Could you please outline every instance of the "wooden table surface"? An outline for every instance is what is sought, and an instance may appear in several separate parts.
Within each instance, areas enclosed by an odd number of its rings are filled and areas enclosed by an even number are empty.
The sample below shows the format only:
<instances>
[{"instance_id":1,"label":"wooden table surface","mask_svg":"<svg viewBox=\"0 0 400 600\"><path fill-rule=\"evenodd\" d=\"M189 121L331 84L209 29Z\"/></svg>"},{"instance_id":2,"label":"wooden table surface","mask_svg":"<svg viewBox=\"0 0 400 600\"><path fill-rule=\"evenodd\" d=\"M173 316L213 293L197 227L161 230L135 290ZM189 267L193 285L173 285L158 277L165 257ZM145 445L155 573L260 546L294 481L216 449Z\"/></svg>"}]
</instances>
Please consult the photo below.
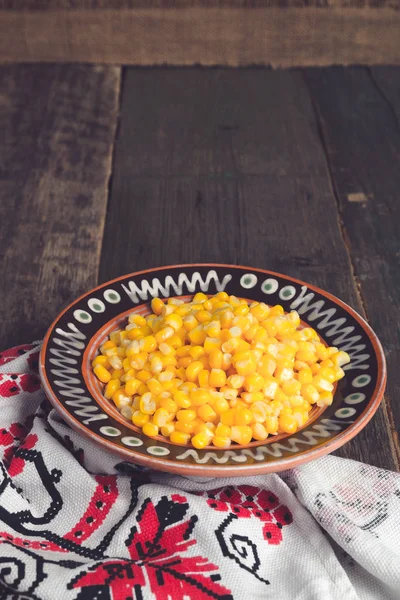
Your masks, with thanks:
<instances>
[{"instance_id":1,"label":"wooden table surface","mask_svg":"<svg viewBox=\"0 0 400 600\"><path fill-rule=\"evenodd\" d=\"M101 282L135 270L181 262L224 262L270 269L303 279L335 294L366 317L382 341L388 362L388 389L379 411L366 428L336 454L398 471L400 455L397 432L400 428L399 310L400 136L400 68L335 68L274 71L266 69L136 68L78 65L4 65L0 67L0 249L3 281L0 309L0 344L3 348L40 338L59 311L76 297Z\"/></svg>"}]
</instances>

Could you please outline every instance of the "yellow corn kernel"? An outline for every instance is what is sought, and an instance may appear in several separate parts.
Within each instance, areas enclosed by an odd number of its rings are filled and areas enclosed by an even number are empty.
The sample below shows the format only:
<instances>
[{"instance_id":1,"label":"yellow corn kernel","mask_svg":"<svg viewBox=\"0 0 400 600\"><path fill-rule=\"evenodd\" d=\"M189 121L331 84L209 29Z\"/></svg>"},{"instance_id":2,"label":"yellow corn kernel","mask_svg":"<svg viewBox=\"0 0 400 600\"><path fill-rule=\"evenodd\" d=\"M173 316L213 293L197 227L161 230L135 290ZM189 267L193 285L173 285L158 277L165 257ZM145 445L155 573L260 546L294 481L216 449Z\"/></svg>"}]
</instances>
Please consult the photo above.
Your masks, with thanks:
<instances>
[{"instance_id":1,"label":"yellow corn kernel","mask_svg":"<svg viewBox=\"0 0 400 600\"><path fill-rule=\"evenodd\" d=\"M208 300L208 298L204 293L200 292L199 292L194 295L193 300L192 299L193 304L201 304L206 301Z\"/></svg>"},{"instance_id":2,"label":"yellow corn kernel","mask_svg":"<svg viewBox=\"0 0 400 600\"><path fill-rule=\"evenodd\" d=\"M221 387L225 385L226 383L226 374L224 370L216 368L212 368L209 377L209 385L212 387Z\"/></svg>"},{"instance_id":3,"label":"yellow corn kernel","mask_svg":"<svg viewBox=\"0 0 400 600\"><path fill-rule=\"evenodd\" d=\"M178 405L172 398L168 397L164 398L160 398L159 402L159 406L165 409L166 409L169 414L174 414L176 413L178 409Z\"/></svg>"},{"instance_id":4,"label":"yellow corn kernel","mask_svg":"<svg viewBox=\"0 0 400 600\"><path fill-rule=\"evenodd\" d=\"M239 406L237 409L235 419L235 424L241 426L248 425L253 419L253 414L251 410L245 407L243 407Z\"/></svg>"},{"instance_id":5,"label":"yellow corn kernel","mask_svg":"<svg viewBox=\"0 0 400 600\"><path fill-rule=\"evenodd\" d=\"M290 396L289 400L292 408L299 408L303 406L304 402L304 400L302 396L300 395L292 395L294 396Z\"/></svg>"},{"instance_id":6,"label":"yellow corn kernel","mask_svg":"<svg viewBox=\"0 0 400 600\"><path fill-rule=\"evenodd\" d=\"M158 427L160 428L167 424L168 421L170 416L167 410L166 409L161 407L157 409L152 418L152 423L153 423Z\"/></svg>"},{"instance_id":7,"label":"yellow corn kernel","mask_svg":"<svg viewBox=\"0 0 400 600\"><path fill-rule=\"evenodd\" d=\"M198 449L201 449L208 445L210 441L210 437L204 432L200 432L195 435L191 438L191 442L194 447Z\"/></svg>"},{"instance_id":8,"label":"yellow corn kernel","mask_svg":"<svg viewBox=\"0 0 400 600\"><path fill-rule=\"evenodd\" d=\"M337 381L341 379L345 376L345 374L344 370L340 367L334 367L335 381Z\"/></svg>"},{"instance_id":9,"label":"yellow corn kernel","mask_svg":"<svg viewBox=\"0 0 400 600\"><path fill-rule=\"evenodd\" d=\"M335 367L321 367L318 373L318 376L323 378L332 383L336 381L336 378Z\"/></svg>"},{"instance_id":10,"label":"yellow corn kernel","mask_svg":"<svg viewBox=\"0 0 400 600\"><path fill-rule=\"evenodd\" d=\"M343 351L339 351L338 353L332 354L330 358L332 362L333 362L335 366L341 367L350 362L350 357L348 353Z\"/></svg>"},{"instance_id":11,"label":"yellow corn kernel","mask_svg":"<svg viewBox=\"0 0 400 600\"><path fill-rule=\"evenodd\" d=\"M306 363L310 365L314 364L318 359L317 355L316 353L309 350L298 350L296 354L296 360L298 360Z\"/></svg>"},{"instance_id":12,"label":"yellow corn kernel","mask_svg":"<svg viewBox=\"0 0 400 600\"><path fill-rule=\"evenodd\" d=\"M221 325L220 321L212 320L209 323L204 326L204 328L206 332L208 337L214 338L218 338L220 335L221 329Z\"/></svg>"},{"instance_id":13,"label":"yellow corn kernel","mask_svg":"<svg viewBox=\"0 0 400 600\"><path fill-rule=\"evenodd\" d=\"M184 345L182 346L176 350L176 356L179 358L189 355L192 348L192 346L188 345Z\"/></svg>"},{"instance_id":14,"label":"yellow corn kernel","mask_svg":"<svg viewBox=\"0 0 400 600\"><path fill-rule=\"evenodd\" d=\"M187 332L190 332L194 330L198 325L198 323L194 315L186 315L183 319L183 326Z\"/></svg>"},{"instance_id":15,"label":"yellow corn kernel","mask_svg":"<svg viewBox=\"0 0 400 600\"><path fill-rule=\"evenodd\" d=\"M302 368L298 371L297 376L298 381L302 384L311 383L313 379L313 374L309 366L306 367Z\"/></svg>"},{"instance_id":16,"label":"yellow corn kernel","mask_svg":"<svg viewBox=\"0 0 400 600\"><path fill-rule=\"evenodd\" d=\"M277 434L278 430L278 418L275 416L267 416L265 420L265 428L268 434L274 435Z\"/></svg>"},{"instance_id":17,"label":"yellow corn kernel","mask_svg":"<svg viewBox=\"0 0 400 600\"><path fill-rule=\"evenodd\" d=\"M295 379L291 379L293 380L283 381L281 387L281 388L284 394L288 396L292 396L300 393L302 384L298 381Z\"/></svg>"},{"instance_id":18,"label":"yellow corn kernel","mask_svg":"<svg viewBox=\"0 0 400 600\"><path fill-rule=\"evenodd\" d=\"M264 425L260 423L253 423L251 426L253 439L258 440L256 441L261 441L265 440L268 436L268 433Z\"/></svg>"},{"instance_id":19,"label":"yellow corn kernel","mask_svg":"<svg viewBox=\"0 0 400 600\"><path fill-rule=\"evenodd\" d=\"M220 418L221 423L230 427L234 425L236 416L236 409L231 408L221 413Z\"/></svg>"},{"instance_id":20,"label":"yellow corn kernel","mask_svg":"<svg viewBox=\"0 0 400 600\"><path fill-rule=\"evenodd\" d=\"M220 448L228 448L231 444L231 440L232 439L219 436L214 436L212 439L212 443L215 447Z\"/></svg>"},{"instance_id":21,"label":"yellow corn kernel","mask_svg":"<svg viewBox=\"0 0 400 600\"><path fill-rule=\"evenodd\" d=\"M298 423L296 419L293 415L287 414L281 414L278 419L279 427L283 432L290 434L292 434L296 432L298 428Z\"/></svg>"},{"instance_id":22,"label":"yellow corn kernel","mask_svg":"<svg viewBox=\"0 0 400 600\"><path fill-rule=\"evenodd\" d=\"M246 391L251 393L259 391L263 388L264 384L264 378L260 375L257 373L254 373L250 374L245 377L243 386Z\"/></svg>"},{"instance_id":23,"label":"yellow corn kernel","mask_svg":"<svg viewBox=\"0 0 400 600\"><path fill-rule=\"evenodd\" d=\"M93 369L94 373L99 380L103 383L107 383L111 380L111 375L109 371L102 365L101 364L97 364Z\"/></svg>"},{"instance_id":24,"label":"yellow corn kernel","mask_svg":"<svg viewBox=\"0 0 400 600\"><path fill-rule=\"evenodd\" d=\"M219 397L217 398L216 398L213 404L213 408L215 412L219 415L229 410L230 406L229 407L229 402L223 397Z\"/></svg>"},{"instance_id":25,"label":"yellow corn kernel","mask_svg":"<svg viewBox=\"0 0 400 600\"><path fill-rule=\"evenodd\" d=\"M191 356L188 355L181 358L179 358L177 363L178 367L178 368L182 368L185 369L190 365L193 360Z\"/></svg>"},{"instance_id":26,"label":"yellow corn kernel","mask_svg":"<svg viewBox=\"0 0 400 600\"><path fill-rule=\"evenodd\" d=\"M254 404L252 403L258 402L262 402L265 400L263 392L258 391L260 392L243 392L241 395L241 400L244 401L245 405Z\"/></svg>"},{"instance_id":27,"label":"yellow corn kernel","mask_svg":"<svg viewBox=\"0 0 400 600\"><path fill-rule=\"evenodd\" d=\"M243 426L233 425L231 428L231 437L230 435L231 440L241 445L246 445L250 443L252 436L252 428L247 425Z\"/></svg>"},{"instance_id":28,"label":"yellow corn kernel","mask_svg":"<svg viewBox=\"0 0 400 600\"><path fill-rule=\"evenodd\" d=\"M178 421L187 422L193 421L196 419L197 415L196 416L196 411L192 409L180 409L176 414Z\"/></svg>"},{"instance_id":29,"label":"yellow corn kernel","mask_svg":"<svg viewBox=\"0 0 400 600\"><path fill-rule=\"evenodd\" d=\"M144 370L142 370L137 373L136 378L140 380L142 383L146 383L152 376L153 375L149 372Z\"/></svg>"},{"instance_id":30,"label":"yellow corn kernel","mask_svg":"<svg viewBox=\"0 0 400 600\"><path fill-rule=\"evenodd\" d=\"M170 422L161 427L161 434L166 437L170 437L171 434L175 431L175 427L173 423Z\"/></svg>"},{"instance_id":31,"label":"yellow corn kernel","mask_svg":"<svg viewBox=\"0 0 400 600\"><path fill-rule=\"evenodd\" d=\"M217 436L229 438L231 433L231 431L230 427L219 422L215 429L215 435Z\"/></svg>"},{"instance_id":32,"label":"yellow corn kernel","mask_svg":"<svg viewBox=\"0 0 400 600\"><path fill-rule=\"evenodd\" d=\"M139 386L137 394L141 396L146 393L149 392L147 385L146 385L143 383Z\"/></svg>"},{"instance_id":33,"label":"yellow corn kernel","mask_svg":"<svg viewBox=\"0 0 400 600\"><path fill-rule=\"evenodd\" d=\"M161 299L157 298L153 298L151 302L151 308L154 314L159 315L161 315L162 310L164 307L164 303Z\"/></svg>"},{"instance_id":34,"label":"yellow corn kernel","mask_svg":"<svg viewBox=\"0 0 400 600\"><path fill-rule=\"evenodd\" d=\"M111 399L113 395L116 391L120 389L121 385L119 379L111 379L107 384L104 391L104 395L107 399Z\"/></svg>"},{"instance_id":35,"label":"yellow corn kernel","mask_svg":"<svg viewBox=\"0 0 400 600\"><path fill-rule=\"evenodd\" d=\"M271 310L268 305L264 304L266 303L261 302L254 305L250 308L250 312L257 320L258 321L262 321L266 319L270 314Z\"/></svg>"},{"instance_id":36,"label":"yellow corn kernel","mask_svg":"<svg viewBox=\"0 0 400 600\"><path fill-rule=\"evenodd\" d=\"M183 325L183 322L182 317L174 313L175 314L170 314L165 317L165 324L172 328L175 332L179 330Z\"/></svg>"},{"instance_id":37,"label":"yellow corn kernel","mask_svg":"<svg viewBox=\"0 0 400 600\"><path fill-rule=\"evenodd\" d=\"M197 311L195 315L196 319L199 323L206 323L210 322L212 317L211 313L207 311L202 309L202 310Z\"/></svg>"},{"instance_id":38,"label":"yellow corn kernel","mask_svg":"<svg viewBox=\"0 0 400 600\"><path fill-rule=\"evenodd\" d=\"M155 396L160 395L163 391L163 387L161 383L154 378L151 378L147 380L146 384L151 394Z\"/></svg>"},{"instance_id":39,"label":"yellow corn kernel","mask_svg":"<svg viewBox=\"0 0 400 600\"><path fill-rule=\"evenodd\" d=\"M108 340L101 346L101 350L103 354L104 354L106 350L108 350L112 349L116 347L116 344L110 340Z\"/></svg>"},{"instance_id":40,"label":"yellow corn kernel","mask_svg":"<svg viewBox=\"0 0 400 600\"><path fill-rule=\"evenodd\" d=\"M217 414L210 405L206 404L204 404L199 407L197 411L197 415L205 422L212 422L216 420L218 415Z\"/></svg>"},{"instance_id":41,"label":"yellow corn kernel","mask_svg":"<svg viewBox=\"0 0 400 600\"><path fill-rule=\"evenodd\" d=\"M121 377L125 374L123 369L122 368L120 369L113 369L111 372L111 378L114 379L118 379Z\"/></svg>"},{"instance_id":42,"label":"yellow corn kernel","mask_svg":"<svg viewBox=\"0 0 400 600\"><path fill-rule=\"evenodd\" d=\"M331 405L333 401L333 395L331 392L327 391L322 391L324 392L321 392L318 400L317 403L318 406L322 407Z\"/></svg>"},{"instance_id":43,"label":"yellow corn kernel","mask_svg":"<svg viewBox=\"0 0 400 600\"><path fill-rule=\"evenodd\" d=\"M146 352L140 352L140 353L132 357L131 362L131 367L135 369L139 370L143 369L145 364L146 364L148 357L148 353Z\"/></svg>"},{"instance_id":44,"label":"yellow corn kernel","mask_svg":"<svg viewBox=\"0 0 400 600\"><path fill-rule=\"evenodd\" d=\"M95 357L95 359L91 362L93 368L97 366L98 365L102 366L107 369L108 367L109 369L111 365L110 364L109 359L107 356L99 355Z\"/></svg>"},{"instance_id":45,"label":"yellow corn kernel","mask_svg":"<svg viewBox=\"0 0 400 600\"><path fill-rule=\"evenodd\" d=\"M157 345L156 338L155 337L151 335L147 335L139 341L139 347L141 351L148 352L152 352L157 349Z\"/></svg>"},{"instance_id":46,"label":"yellow corn kernel","mask_svg":"<svg viewBox=\"0 0 400 600\"><path fill-rule=\"evenodd\" d=\"M143 425L149 421L150 417L148 414L146 414L142 413L139 409L133 413L132 418L132 423L138 427L143 427Z\"/></svg>"},{"instance_id":47,"label":"yellow corn kernel","mask_svg":"<svg viewBox=\"0 0 400 600\"><path fill-rule=\"evenodd\" d=\"M200 406L209 402L210 398L210 394L208 390L199 388L197 389L192 389L190 392L190 397L191 405L194 406Z\"/></svg>"},{"instance_id":48,"label":"yellow corn kernel","mask_svg":"<svg viewBox=\"0 0 400 600\"><path fill-rule=\"evenodd\" d=\"M199 386L202 388L207 388L209 385L209 371L206 369L204 369L199 372L198 377Z\"/></svg>"},{"instance_id":49,"label":"yellow corn kernel","mask_svg":"<svg viewBox=\"0 0 400 600\"><path fill-rule=\"evenodd\" d=\"M190 438L191 437L189 433L186 433L178 431L173 431L170 435L170 441L173 443L181 445L186 444L189 442Z\"/></svg>"},{"instance_id":50,"label":"yellow corn kernel","mask_svg":"<svg viewBox=\"0 0 400 600\"><path fill-rule=\"evenodd\" d=\"M175 430L181 432L186 433L193 434L198 424L197 421L186 421L188 422L182 421L176 421L175 424Z\"/></svg>"},{"instance_id":51,"label":"yellow corn kernel","mask_svg":"<svg viewBox=\"0 0 400 600\"><path fill-rule=\"evenodd\" d=\"M319 393L315 386L312 384L303 384L301 389L301 393L304 399L313 404L317 402L319 398Z\"/></svg>"},{"instance_id":52,"label":"yellow corn kernel","mask_svg":"<svg viewBox=\"0 0 400 600\"><path fill-rule=\"evenodd\" d=\"M257 367L257 362L255 356L249 351L242 351L235 353L232 357L232 361L239 375L246 376L251 374L255 372Z\"/></svg>"},{"instance_id":53,"label":"yellow corn kernel","mask_svg":"<svg viewBox=\"0 0 400 600\"><path fill-rule=\"evenodd\" d=\"M172 327L168 326L158 331L154 336L158 345L165 342L174 335L174 330Z\"/></svg>"},{"instance_id":54,"label":"yellow corn kernel","mask_svg":"<svg viewBox=\"0 0 400 600\"><path fill-rule=\"evenodd\" d=\"M318 374L321 368L319 363L314 363L310 365L310 368L313 375L314 376Z\"/></svg>"},{"instance_id":55,"label":"yellow corn kernel","mask_svg":"<svg viewBox=\"0 0 400 600\"><path fill-rule=\"evenodd\" d=\"M176 377L183 382L187 381L186 380L186 373L184 368L183 367L179 367L181 368L176 369Z\"/></svg>"},{"instance_id":56,"label":"yellow corn kernel","mask_svg":"<svg viewBox=\"0 0 400 600\"><path fill-rule=\"evenodd\" d=\"M193 329L188 333L188 337L191 343L195 345L199 345L203 344L205 340L207 335L202 326L203 325L199 325Z\"/></svg>"},{"instance_id":57,"label":"yellow corn kernel","mask_svg":"<svg viewBox=\"0 0 400 600\"><path fill-rule=\"evenodd\" d=\"M220 318L220 322L222 329L229 329L232 325L234 317L234 313L230 310L226 310L221 314Z\"/></svg>"},{"instance_id":58,"label":"yellow corn kernel","mask_svg":"<svg viewBox=\"0 0 400 600\"><path fill-rule=\"evenodd\" d=\"M158 435L159 431L159 427L153 423L149 422L148 422L144 424L142 428L142 432L149 437L154 437Z\"/></svg>"},{"instance_id":59,"label":"yellow corn kernel","mask_svg":"<svg viewBox=\"0 0 400 600\"><path fill-rule=\"evenodd\" d=\"M142 413L151 415L155 413L157 407L155 399L151 393L147 392L148 393L143 394L140 399L140 409Z\"/></svg>"},{"instance_id":60,"label":"yellow corn kernel","mask_svg":"<svg viewBox=\"0 0 400 600\"><path fill-rule=\"evenodd\" d=\"M202 356L201 356L199 360L203 365L203 369L208 369L210 368L208 356L206 355Z\"/></svg>"},{"instance_id":61,"label":"yellow corn kernel","mask_svg":"<svg viewBox=\"0 0 400 600\"><path fill-rule=\"evenodd\" d=\"M185 371L186 375L186 379L191 382L195 382L197 380L199 372L204 369L203 363L199 361L192 361L188 366Z\"/></svg>"},{"instance_id":62,"label":"yellow corn kernel","mask_svg":"<svg viewBox=\"0 0 400 600\"><path fill-rule=\"evenodd\" d=\"M122 361L123 369L126 371L130 370L131 366L130 365L131 358L129 357L127 357Z\"/></svg>"},{"instance_id":63,"label":"yellow corn kernel","mask_svg":"<svg viewBox=\"0 0 400 600\"><path fill-rule=\"evenodd\" d=\"M192 404L190 399L188 395L182 391L178 391L174 393L173 398L178 407L183 408L189 408Z\"/></svg>"},{"instance_id":64,"label":"yellow corn kernel","mask_svg":"<svg viewBox=\"0 0 400 600\"><path fill-rule=\"evenodd\" d=\"M205 354L209 355L215 350L219 350L222 344L222 340L218 338L206 337L204 343L204 350Z\"/></svg>"},{"instance_id":65,"label":"yellow corn kernel","mask_svg":"<svg viewBox=\"0 0 400 600\"><path fill-rule=\"evenodd\" d=\"M140 385L141 387L141 381L138 379L134 378L128 380L125 385L125 392L128 396L132 396L136 394L138 392Z\"/></svg>"}]
</instances>

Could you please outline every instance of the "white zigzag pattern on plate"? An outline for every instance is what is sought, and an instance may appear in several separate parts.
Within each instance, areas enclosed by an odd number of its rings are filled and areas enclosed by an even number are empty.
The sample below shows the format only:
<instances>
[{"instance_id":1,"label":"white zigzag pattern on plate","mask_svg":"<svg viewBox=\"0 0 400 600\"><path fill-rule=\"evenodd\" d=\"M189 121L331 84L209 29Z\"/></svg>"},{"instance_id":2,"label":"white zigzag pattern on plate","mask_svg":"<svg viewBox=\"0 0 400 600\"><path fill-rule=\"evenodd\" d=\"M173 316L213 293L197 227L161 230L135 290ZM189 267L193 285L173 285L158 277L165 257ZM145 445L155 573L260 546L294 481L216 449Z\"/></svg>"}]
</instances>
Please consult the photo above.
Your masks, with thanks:
<instances>
[{"instance_id":1,"label":"white zigzag pattern on plate","mask_svg":"<svg viewBox=\"0 0 400 600\"><path fill-rule=\"evenodd\" d=\"M194 272L190 279L186 273L179 273L177 281L170 275L165 276L164 285L159 278L153 278L151 283L147 280L143 280L140 287L133 281L128 281L128 286L122 283L122 287L133 303L139 303L139 298L143 301L147 300L149 296L154 297L162 296L165 297L171 295L171 290L178 296L183 295L183 289L185 285L189 293L193 293L198 285L203 292L207 291L211 281L215 282L216 290L223 291L228 283L233 277L229 274L225 275L221 281L215 270L210 270L204 280L199 272Z\"/></svg>"},{"instance_id":2,"label":"white zigzag pattern on plate","mask_svg":"<svg viewBox=\"0 0 400 600\"><path fill-rule=\"evenodd\" d=\"M54 338L53 342L60 348L50 348L49 352L52 357L48 361L57 368L50 371L60 379L54 380L54 385L58 386L58 393L64 397L74 398L74 400L66 400L65 403L73 408L77 416L85 417L82 423L87 424L93 421L107 419L107 415L101 412L97 406L93 404L92 399L85 395L85 390L79 386L81 381L73 375L79 374L79 370L72 365L78 365L78 361L75 357L81 355L81 350L85 349L85 344L80 340L85 340L86 336L72 323L68 323L69 330L65 331L60 328L56 328L56 333L62 338Z\"/></svg>"},{"instance_id":3,"label":"white zigzag pattern on plate","mask_svg":"<svg viewBox=\"0 0 400 600\"><path fill-rule=\"evenodd\" d=\"M312 426L313 431L304 431L303 435L305 439L300 439L292 436L283 442L277 442L264 446L260 446L253 448L247 448L240 451L241 452L228 450L223 453L207 452L200 458L197 451L193 449L189 449L182 454L177 456L177 460L185 460L190 457L197 463L202 464L208 463L211 460L219 464L224 464L230 459L236 462L245 462L249 456L256 460L260 461L265 459L265 454L278 458L284 455L282 451L295 453L301 450L300 446L312 446L317 444L320 438L324 438L329 437L332 431L341 431L344 425L343 421L328 419L322 419L320 424ZM346 421L346 426L352 421Z\"/></svg>"}]
</instances>

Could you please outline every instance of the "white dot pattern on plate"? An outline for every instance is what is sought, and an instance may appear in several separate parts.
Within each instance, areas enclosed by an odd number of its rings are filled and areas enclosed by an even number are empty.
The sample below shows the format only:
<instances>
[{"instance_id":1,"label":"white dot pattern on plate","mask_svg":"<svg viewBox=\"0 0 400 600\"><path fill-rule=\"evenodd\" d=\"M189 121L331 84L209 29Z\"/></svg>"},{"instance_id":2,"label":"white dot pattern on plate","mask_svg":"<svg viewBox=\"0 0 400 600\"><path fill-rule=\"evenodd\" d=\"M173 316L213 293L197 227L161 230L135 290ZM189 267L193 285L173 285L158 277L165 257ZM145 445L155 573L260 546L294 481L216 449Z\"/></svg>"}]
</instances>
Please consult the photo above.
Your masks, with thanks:
<instances>
[{"instance_id":1,"label":"white dot pattern on plate","mask_svg":"<svg viewBox=\"0 0 400 600\"><path fill-rule=\"evenodd\" d=\"M295 295L296 293L296 289L292 286L289 285L282 288L279 293L279 297L283 300L288 300L292 299Z\"/></svg>"},{"instance_id":2,"label":"white dot pattern on plate","mask_svg":"<svg viewBox=\"0 0 400 600\"><path fill-rule=\"evenodd\" d=\"M121 438L121 442L126 446L135 447L143 445L143 441L140 439L136 437L132 436L125 436Z\"/></svg>"},{"instance_id":3,"label":"white dot pattern on plate","mask_svg":"<svg viewBox=\"0 0 400 600\"><path fill-rule=\"evenodd\" d=\"M83 324L89 324L92 320L92 316L86 311L80 309L76 309L73 314L74 318L79 322Z\"/></svg>"},{"instance_id":4,"label":"white dot pattern on plate","mask_svg":"<svg viewBox=\"0 0 400 600\"><path fill-rule=\"evenodd\" d=\"M371 380L371 376L367 374L363 374L358 376L352 381L352 385L357 388L365 387L369 384Z\"/></svg>"},{"instance_id":5,"label":"white dot pattern on plate","mask_svg":"<svg viewBox=\"0 0 400 600\"><path fill-rule=\"evenodd\" d=\"M258 280L256 275L249 273L247 273L242 276L240 280L240 283L243 288L248 289L252 288L256 285Z\"/></svg>"},{"instance_id":6,"label":"white dot pattern on plate","mask_svg":"<svg viewBox=\"0 0 400 600\"><path fill-rule=\"evenodd\" d=\"M345 407L347 408L342 408L338 410L334 413L335 417L340 418L347 418L352 416L357 412L356 409L352 408L349 408Z\"/></svg>"},{"instance_id":7,"label":"white dot pattern on plate","mask_svg":"<svg viewBox=\"0 0 400 600\"><path fill-rule=\"evenodd\" d=\"M120 435L121 435L121 431L118 429L114 427L110 426L104 426L100 428L100 432L104 435L110 437L116 437Z\"/></svg>"},{"instance_id":8,"label":"white dot pattern on plate","mask_svg":"<svg viewBox=\"0 0 400 600\"><path fill-rule=\"evenodd\" d=\"M106 301L112 304L116 304L120 302L121 298L120 294L116 291L112 289L108 289L104 291L103 295Z\"/></svg>"},{"instance_id":9,"label":"white dot pattern on plate","mask_svg":"<svg viewBox=\"0 0 400 600\"><path fill-rule=\"evenodd\" d=\"M277 279L269 278L263 282L261 287L262 291L266 294L272 294L276 292L279 286Z\"/></svg>"},{"instance_id":10,"label":"white dot pattern on plate","mask_svg":"<svg viewBox=\"0 0 400 600\"><path fill-rule=\"evenodd\" d=\"M169 454L170 452L166 447L158 446L151 446L147 448L147 452L152 455L155 456L165 456Z\"/></svg>"},{"instance_id":11,"label":"white dot pattern on plate","mask_svg":"<svg viewBox=\"0 0 400 600\"><path fill-rule=\"evenodd\" d=\"M88 305L89 309L95 313L101 313L105 311L105 304L100 300L96 298L92 298L88 301Z\"/></svg>"},{"instance_id":12,"label":"white dot pattern on plate","mask_svg":"<svg viewBox=\"0 0 400 600\"><path fill-rule=\"evenodd\" d=\"M358 404L364 401L366 397L366 395L362 393L356 392L358 393L353 393L347 396L344 400L346 404Z\"/></svg>"}]
</instances>

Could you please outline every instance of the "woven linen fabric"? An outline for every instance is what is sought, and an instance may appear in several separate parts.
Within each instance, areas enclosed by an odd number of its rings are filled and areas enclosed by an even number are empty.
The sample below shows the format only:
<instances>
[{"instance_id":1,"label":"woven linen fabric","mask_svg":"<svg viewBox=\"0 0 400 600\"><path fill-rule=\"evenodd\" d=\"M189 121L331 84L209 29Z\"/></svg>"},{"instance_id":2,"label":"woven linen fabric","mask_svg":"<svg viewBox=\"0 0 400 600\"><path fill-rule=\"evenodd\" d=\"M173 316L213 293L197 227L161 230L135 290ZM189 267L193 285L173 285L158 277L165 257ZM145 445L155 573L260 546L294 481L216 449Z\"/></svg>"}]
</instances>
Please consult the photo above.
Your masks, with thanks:
<instances>
[{"instance_id":1,"label":"woven linen fabric","mask_svg":"<svg viewBox=\"0 0 400 600\"><path fill-rule=\"evenodd\" d=\"M250 600L254 599L295 600L384 600L400 598L400 475L353 461L329 456L284 473L247 478L212 479L186 478L143 469L113 456L70 428L49 405L40 386L37 373L39 343L11 349L0 354L1 450L0 513L0 599L185 600Z\"/></svg>"}]
</instances>

